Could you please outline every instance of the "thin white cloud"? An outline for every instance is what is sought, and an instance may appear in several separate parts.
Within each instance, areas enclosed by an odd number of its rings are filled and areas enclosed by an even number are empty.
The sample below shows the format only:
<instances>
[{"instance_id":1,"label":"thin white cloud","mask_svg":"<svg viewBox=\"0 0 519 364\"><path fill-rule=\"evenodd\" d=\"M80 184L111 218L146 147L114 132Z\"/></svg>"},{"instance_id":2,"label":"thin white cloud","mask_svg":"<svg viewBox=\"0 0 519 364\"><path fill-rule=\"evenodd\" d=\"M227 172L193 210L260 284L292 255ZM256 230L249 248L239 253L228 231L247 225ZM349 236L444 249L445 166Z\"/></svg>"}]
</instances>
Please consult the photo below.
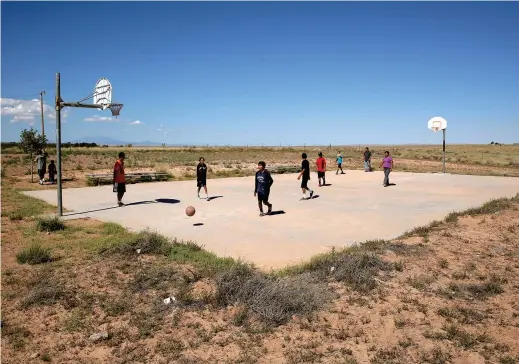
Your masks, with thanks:
<instances>
[{"instance_id":1,"label":"thin white cloud","mask_svg":"<svg viewBox=\"0 0 519 364\"><path fill-rule=\"evenodd\" d=\"M95 116L85 118L84 121L87 122L118 122L118 119L114 118L116 117L112 117L93 115Z\"/></svg>"},{"instance_id":2,"label":"thin white cloud","mask_svg":"<svg viewBox=\"0 0 519 364\"><path fill-rule=\"evenodd\" d=\"M41 120L41 105L39 99L25 100L6 98L0 98L1 107L0 112L1 116L12 123L24 122L32 125L37 121ZM45 119L51 119L54 123L55 119L55 111L53 106L43 103L43 114ZM68 113L65 108L62 112L62 119L68 117Z\"/></svg>"},{"instance_id":3,"label":"thin white cloud","mask_svg":"<svg viewBox=\"0 0 519 364\"><path fill-rule=\"evenodd\" d=\"M129 123L129 124L134 125L141 125L145 124L143 122L139 120L135 120L135 121Z\"/></svg>"}]
</instances>

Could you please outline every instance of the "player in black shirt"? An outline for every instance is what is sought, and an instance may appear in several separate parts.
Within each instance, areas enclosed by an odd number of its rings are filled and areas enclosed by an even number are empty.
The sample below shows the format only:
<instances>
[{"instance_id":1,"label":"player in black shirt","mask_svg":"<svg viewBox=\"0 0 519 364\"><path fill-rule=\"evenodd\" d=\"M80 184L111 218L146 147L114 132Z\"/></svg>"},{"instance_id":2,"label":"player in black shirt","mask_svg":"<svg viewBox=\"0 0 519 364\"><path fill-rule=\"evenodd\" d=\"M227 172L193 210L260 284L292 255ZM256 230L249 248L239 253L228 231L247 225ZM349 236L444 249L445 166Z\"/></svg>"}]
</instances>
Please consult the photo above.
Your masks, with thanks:
<instances>
[{"instance_id":1,"label":"player in black shirt","mask_svg":"<svg viewBox=\"0 0 519 364\"><path fill-rule=\"evenodd\" d=\"M200 198L200 191L203 186L206 196L207 201L208 199L208 195L206 183L207 169L207 167L205 163L205 160L202 156L199 160L199 164L197 166L197 178L198 196L199 200Z\"/></svg>"},{"instance_id":2,"label":"player in black shirt","mask_svg":"<svg viewBox=\"0 0 519 364\"><path fill-rule=\"evenodd\" d=\"M310 167L309 163L307 159L307 154L303 152L302 157L302 162L301 171L297 179L300 180L302 176L301 189L302 187L303 196L301 200L311 199L313 195L314 191L309 189L308 186L308 182L310 179ZM306 196L306 191L310 191L310 196L308 199Z\"/></svg>"},{"instance_id":3,"label":"player in black shirt","mask_svg":"<svg viewBox=\"0 0 519 364\"><path fill-rule=\"evenodd\" d=\"M260 212L260 216L264 216L263 207L262 203L268 206L267 216L272 212L272 204L268 202L270 192L270 188L273 183L273 180L268 170L265 170L266 164L263 160L258 163L258 170L255 176L255 184L254 195L258 200L258 205Z\"/></svg>"}]
</instances>

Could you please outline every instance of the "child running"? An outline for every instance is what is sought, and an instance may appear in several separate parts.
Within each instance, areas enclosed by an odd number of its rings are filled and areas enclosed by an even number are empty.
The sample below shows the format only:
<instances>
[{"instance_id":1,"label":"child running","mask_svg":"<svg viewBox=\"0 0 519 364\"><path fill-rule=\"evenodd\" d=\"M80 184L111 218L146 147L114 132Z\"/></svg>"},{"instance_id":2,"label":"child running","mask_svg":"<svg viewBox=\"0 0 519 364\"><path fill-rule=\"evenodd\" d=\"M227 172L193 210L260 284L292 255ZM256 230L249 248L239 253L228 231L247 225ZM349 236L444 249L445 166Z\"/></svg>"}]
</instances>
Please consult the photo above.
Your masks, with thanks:
<instances>
[{"instance_id":1,"label":"child running","mask_svg":"<svg viewBox=\"0 0 519 364\"><path fill-rule=\"evenodd\" d=\"M197 184L198 190L197 194L199 199L200 199L200 191L203 186L206 196L206 200L209 200L206 183L207 169L207 167L205 163L205 159L202 157L199 158L199 163L197 166Z\"/></svg>"},{"instance_id":2,"label":"child running","mask_svg":"<svg viewBox=\"0 0 519 364\"><path fill-rule=\"evenodd\" d=\"M338 174L340 168L341 174L345 174L342 169L343 158L340 151L338 151L337 154L336 160L337 164L337 168L336 175Z\"/></svg>"},{"instance_id":3,"label":"child running","mask_svg":"<svg viewBox=\"0 0 519 364\"><path fill-rule=\"evenodd\" d=\"M254 195L258 200L258 205L260 212L260 216L265 216L263 209L263 204L265 204L268 208L266 215L270 215L272 211L272 204L268 202L270 192L270 188L273 183L273 180L268 170L266 170L266 164L264 161L260 161L257 166L258 170L255 177L255 184Z\"/></svg>"},{"instance_id":4,"label":"child running","mask_svg":"<svg viewBox=\"0 0 519 364\"><path fill-rule=\"evenodd\" d=\"M323 156L322 152L317 153L319 157L316 161L318 178L319 183L319 187L321 187L321 178L323 187L326 183L325 179L326 165L326 160Z\"/></svg>"},{"instance_id":5,"label":"child running","mask_svg":"<svg viewBox=\"0 0 519 364\"><path fill-rule=\"evenodd\" d=\"M303 152L302 157L302 164L301 171L297 179L300 180L302 176L301 188L303 193L303 198L302 196L301 200L307 200L312 198L314 191L309 189L308 186L308 182L310 179L310 167L309 163L307 159L307 154ZM306 196L306 191L310 191L310 196L308 199Z\"/></svg>"}]
</instances>

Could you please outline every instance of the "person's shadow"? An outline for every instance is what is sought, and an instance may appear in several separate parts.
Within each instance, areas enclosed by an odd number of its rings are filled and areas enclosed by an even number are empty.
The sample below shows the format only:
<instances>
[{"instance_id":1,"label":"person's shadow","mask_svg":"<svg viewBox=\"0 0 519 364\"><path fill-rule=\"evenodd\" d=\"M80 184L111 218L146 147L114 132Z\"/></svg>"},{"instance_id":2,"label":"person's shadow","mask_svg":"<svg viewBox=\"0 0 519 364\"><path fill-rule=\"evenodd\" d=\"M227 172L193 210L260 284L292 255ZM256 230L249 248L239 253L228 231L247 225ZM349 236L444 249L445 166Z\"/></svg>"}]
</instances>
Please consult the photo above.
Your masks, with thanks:
<instances>
[{"instance_id":1,"label":"person's shadow","mask_svg":"<svg viewBox=\"0 0 519 364\"><path fill-rule=\"evenodd\" d=\"M181 201L176 199L162 198L158 198L160 199L155 199L155 202L162 203L175 204L180 202Z\"/></svg>"},{"instance_id":2,"label":"person's shadow","mask_svg":"<svg viewBox=\"0 0 519 364\"><path fill-rule=\"evenodd\" d=\"M273 211L268 214L270 216L280 215L285 214L285 211L283 210L276 210L278 211Z\"/></svg>"},{"instance_id":3,"label":"person's shadow","mask_svg":"<svg viewBox=\"0 0 519 364\"><path fill-rule=\"evenodd\" d=\"M208 198L207 201L211 201L215 199L221 198L224 196L212 196Z\"/></svg>"},{"instance_id":4,"label":"person's shadow","mask_svg":"<svg viewBox=\"0 0 519 364\"><path fill-rule=\"evenodd\" d=\"M396 186L396 184L394 183L390 183L386 186L388 187L392 186Z\"/></svg>"}]
</instances>

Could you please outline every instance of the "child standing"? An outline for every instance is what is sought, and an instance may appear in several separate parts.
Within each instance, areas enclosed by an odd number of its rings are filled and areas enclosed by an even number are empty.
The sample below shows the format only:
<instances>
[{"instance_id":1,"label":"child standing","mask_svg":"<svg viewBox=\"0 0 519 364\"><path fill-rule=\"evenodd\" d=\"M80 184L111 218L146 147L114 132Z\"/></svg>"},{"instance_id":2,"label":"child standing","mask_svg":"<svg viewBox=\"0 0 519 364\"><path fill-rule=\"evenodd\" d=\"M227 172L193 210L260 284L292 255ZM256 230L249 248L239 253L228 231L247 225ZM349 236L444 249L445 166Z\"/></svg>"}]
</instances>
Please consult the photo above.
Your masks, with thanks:
<instances>
[{"instance_id":1,"label":"child standing","mask_svg":"<svg viewBox=\"0 0 519 364\"><path fill-rule=\"evenodd\" d=\"M340 168L341 174L345 174L342 169L343 158L340 151L338 151L337 154L336 160L337 164L337 168L336 175L338 174Z\"/></svg>"},{"instance_id":2,"label":"child standing","mask_svg":"<svg viewBox=\"0 0 519 364\"><path fill-rule=\"evenodd\" d=\"M311 199L313 195L314 191L309 189L308 186L308 182L310 179L310 167L309 163L307 159L307 154L303 152L302 157L302 162L301 171L297 179L300 180L302 176L301 188L303 193L303 197L300 199L303 200ZM310 191L310 197L306 199L306 191Z\"/></svg>"},{"instance_id":3,"label":"child standing","mask_svg":"<svg viewBox=\"0 0 519 364\"><path fill-rule=\"evenodd\" d=\"M199 163L197 166L197 189L198 187L197 195L200 200L200 191L203 186L206 195L205 199L209 200L208 195L206 183L207 169L207 167L205 163L205 159L202 157L199 158Z\"/></svg>"},{"instance_id":4,"label":"child standing","mask_svg":"<svg viewBox=\"0 0 519 364\"><path fill-rule=\"evenodd\" d=\"M39 185L43 185L44 181L44 177L46 172L46 157L47 153L43 153L42 150L38 150L34 161L37 163L37 171L39 178Z\"/></svg>"},{"instance_id":5,"label":"child standing","mask_svg":"<svg viewBox=\"0 0 519 364\"><path fill-rule=\"evenodd\" d=\"M365 172L371 172L371 158L372 154L368 147L365 148L364 157L364 166Z\"/></svg>"},{"instance_id":6,"label":"child standing","mask_svg":"<svg viewBox=\"0 0 519 364\"><path fill-rule=\"evenodd\" d=\"M54 160L51 160L48 168L49 178L50 183L53 184L55 183L55 177L57 173L57 169Z\"/></svg>"},{"instance_id":7,"label":"child standing","mask_svg":"<svg viewBox=\"0 0 519 364\"><path fill-rule=\"evenodd\" d=\"M323 156L322 152L317 153L319 157L316 161L318 178L319 183L319 187L321 187L321 179L323 180L322 185L326 184L325 180L326 164L326 160Z\"/></svg>"},{"instance_id":8,"label":"child standing","mask_svg":"<svg viewBox=\"0 0 519 364\"><path fill-rule=\"evenodd\" d=\"M121 151L118 156L120 158L116 162L114 166L114 176L113 180L114 186L114 190L117 194L118 207L124 206L122 199L126 191L125 184L125 171L124 167L125 153Z\"/></svg>"},{"instance_id":9,"label":"child standing","mask_svg":"<svg viewBox=\"0 0 519 364\"><path fill-rule=\"evenodd\" d=\"M260 161L257 166L258 170L255 177L255 184L254 195L258 200L258 205L260 212L260 216L264 216L263 207L264 203L268 208L267 215L270 215L272 211L272 204L268 202L270 192L270 188L273 183L273 180L268 170L266 170L266 164L264 161Z\"/></svg>"},{"instance_id":10,"label":"child standing","mask_svg":"<svg viewBox=\"0 0 519 364\"><path fill-rule=\"evenodd\" d=\"M379 167L383 167L384 171L384 179L383 186L385 187L389 186L389 175L393 168L393 160L389 153L389 151L385 151L385 154L383 159Z\"/></svg>"}]
</instances>

